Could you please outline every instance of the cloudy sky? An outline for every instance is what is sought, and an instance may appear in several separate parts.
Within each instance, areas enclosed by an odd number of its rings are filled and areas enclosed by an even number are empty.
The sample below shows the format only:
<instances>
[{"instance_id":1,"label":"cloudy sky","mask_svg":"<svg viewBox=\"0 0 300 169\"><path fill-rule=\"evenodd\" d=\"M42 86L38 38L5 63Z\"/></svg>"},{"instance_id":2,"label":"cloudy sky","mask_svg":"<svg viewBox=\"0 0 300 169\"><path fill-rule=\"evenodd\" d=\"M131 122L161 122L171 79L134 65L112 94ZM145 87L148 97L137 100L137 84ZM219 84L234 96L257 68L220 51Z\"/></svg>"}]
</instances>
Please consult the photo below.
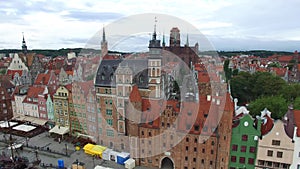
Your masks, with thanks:
<instances>
[{"instance_id":1,"label":"cloudy sky","mask_svg":"<svg viewBox=\"0 0 300 169\"><path fill-rule=\"evenodd\" d=\"M99 33L103 26L107 26L123 18L138 14L151 13L167 14L181 19L196 27L211 43L218 50L252 50L256 49L277 50L291 51L300 50L300 31L299 12L300 0L291 0L287 1L281 0L205 0L198 1L192 0L177 1L169 0L141 0L131 1L111 0L107 1L95 0L88 1L78 0L67 1L63 0L28 0L24 1L16 0L0 1L1 6L0 11L0 49L10 48L19 49L21 46L22 32L24 32L27 43L29 49L56 49L72 47L85 47L90 38ZM162 26L162 20L158 18L157 27L160 38L163 31L168 35L170 28ZM183 42L186 42L184 37L191 32L188 27L182 27L181 31ZM130 45L124 43L124 46L116 49L125 50L135 49ZM147 44L148 38L140 38L139 41L145 41L144 44ZM147 20L148 23L154 24L154 20ZM134 23L133 26L139 26L139 23ZM149 31L154 29L150 26ZM111 31L106 29L107 32Z\"/></svg>"}]
</instances>

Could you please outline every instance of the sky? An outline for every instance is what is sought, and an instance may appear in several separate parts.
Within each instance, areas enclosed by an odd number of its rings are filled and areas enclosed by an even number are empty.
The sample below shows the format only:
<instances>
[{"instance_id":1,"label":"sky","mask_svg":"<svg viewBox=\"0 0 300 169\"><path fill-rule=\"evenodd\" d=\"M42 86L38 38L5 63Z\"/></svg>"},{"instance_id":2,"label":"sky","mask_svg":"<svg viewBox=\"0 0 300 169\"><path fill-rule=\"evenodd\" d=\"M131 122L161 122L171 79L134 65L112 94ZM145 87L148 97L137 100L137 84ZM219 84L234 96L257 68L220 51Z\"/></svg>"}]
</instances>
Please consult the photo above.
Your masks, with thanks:
<instances>
[{"instance_id":1,"label":"sky","mask_svg":"<svg viewBox=\"0 0 300 169\"><path fill-rule=\"evenodd\" d=\"M193 0L176 1L172 0L133 0L124 1L118 0L111 0L107 1L97 0L88 0L90 1L76 0L69 1L61 0L12 0L8 1L0 0L0 49L21 49L22 33L23 31L29 49L49 49L72 48L78 47L82 48L86 47L92 37L99 34L99 45L101 40L101 29L105 26L107 34L110 32L109 25L117 23L122 19L137 15L142 15L146 13L154 13L166 15L184 20L202 33L216 50L269 50L292 51L299 50L300 44L299 0L291 0L287 1L281 0ZM139 46L147 45L149 38L148 34L153 30L154 18L143 20L149 23L149 32L141 32L142 36L133 40L125 41L130 43L124 43L115 48L119 50L128 51L139 49L135 45ZM167 37L172 26L168 27L161 22L168 22L168 20L164 20L157 17L157 31L160 39L164 33ZM186 36L192 37L190 27L178 27L181 31L182 43L185 43ZM114 47L108 35L109 49ZM142 24L138 22L130 24L138 27ZM118 28L122 31L122 25ZM200 51L202 45L200 42Z\"/></svg>"}]
</instances>

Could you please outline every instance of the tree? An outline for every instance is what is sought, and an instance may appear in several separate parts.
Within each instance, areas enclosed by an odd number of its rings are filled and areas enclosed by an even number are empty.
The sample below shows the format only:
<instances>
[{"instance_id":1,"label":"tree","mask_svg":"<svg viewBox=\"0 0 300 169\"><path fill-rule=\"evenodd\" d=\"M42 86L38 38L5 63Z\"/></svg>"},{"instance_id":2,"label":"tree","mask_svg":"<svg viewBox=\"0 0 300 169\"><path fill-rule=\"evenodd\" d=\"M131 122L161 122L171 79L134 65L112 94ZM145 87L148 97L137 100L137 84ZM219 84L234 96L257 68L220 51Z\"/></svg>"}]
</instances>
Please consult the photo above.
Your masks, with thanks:
<instances>
[{"instance_id":1,"label":"tree","mask_svg":"<svg viewBox=\"0 0 300 169\"><path fill-rule=\"evenodd\" d=\"M277 119L281 119L287 111L288 104L285 99L281 96L269 96L265 97L262 97L250 103L248 109L250 110L250 114L253 116L260 115L260 112L265 108L272 112L272 118Z\"/></svg>"},{"instance_id":2,"label":"tree","mask_svg":"<svg viewBox=\"0 0 300 169\"><path fill-rule=\"evenodd\" d=\"M247 103L252 100L252 93L250 92L252 87L250 82L249 79L251 78L251 74L247 72L240 72L239 74L231 79L230 82L231 87L232 95L234 98L238 98L239 100L239 104L243 104Z\"/></svg>"},{"instance_id":3,"label":"tree","mask_svg":"<svg viewBox=\"0 0 300 169\"><path fill-rule=\"evenodd\" d=\"M257 72L253 74L251 74L247 72L239 72L237 76L233 76L230 82L231 82L231 86L232 96L237 98L241 101L240 104L249 103L249 102L261 97L268 96L273 96L280 95L284 87L287 85L285 81L279 77L268 72Z\"/></svg>"},{"instance_id":4,"label":"tree","mask_svg":"<svg viewBox=\"0 0 300 169\"><path fill-rule=\"evenodd\" d=\"M227 83L228 81L229 79L230 81L232 74L232 69L230 68L229 67L230 60L228 59L227 58L224 62L223 68L224 70L226 81Z\"/></svg>"}]
</instances>

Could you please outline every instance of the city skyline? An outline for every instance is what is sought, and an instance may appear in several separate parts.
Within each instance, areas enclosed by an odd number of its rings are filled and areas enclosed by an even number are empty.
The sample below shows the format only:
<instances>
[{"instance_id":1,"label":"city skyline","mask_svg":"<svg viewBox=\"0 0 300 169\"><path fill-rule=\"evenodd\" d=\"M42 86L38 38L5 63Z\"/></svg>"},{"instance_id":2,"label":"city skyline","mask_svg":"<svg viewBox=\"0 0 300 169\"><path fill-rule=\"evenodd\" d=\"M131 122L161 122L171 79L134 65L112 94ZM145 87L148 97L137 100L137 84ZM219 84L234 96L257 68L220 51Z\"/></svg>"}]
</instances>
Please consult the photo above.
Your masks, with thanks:
<instances>
[{"instance_id":1,"label":"city skyline","mask_svg":"<svg viewBox=\"0 0 300 169\"><path fill-rule=\"evenodd\" d=\"M296 13L300 1L291 1L287 3L283 1L272 1L268 0L260 2L246 1L240 2L236 0L209 0L197 2L190 1L184 2L153 1L145 3L144 1L128 1L130 2L116 1L105 2L103 1L91 1L87 2L77 1L71 4L66 2L60 1L29 0L22 4L16 1L5 2L0 10L1 15L0 32L1 37L0 44L0 49L7 49L11 48L16 49L20 48L22 36L22 32L24 32L27 43L29 49L52 49L84 47L91 37L105 26L122 18L137 14L152 13L167 14L184 20L195 26L202 33L203 33L217 50L254 50L258 49L273 50L293 51L298 49L300 45L300 31ZM160 21L158 17L158 32L164 32L167 36L171 28L167 27L159 27ZM186 28L181 28L184 37L190 31ZM154 19L149 21L153 25ZM147 40L142 39L147 45ZM125 45L123 50L128 50Z\"/></svg>"}]
</instances>

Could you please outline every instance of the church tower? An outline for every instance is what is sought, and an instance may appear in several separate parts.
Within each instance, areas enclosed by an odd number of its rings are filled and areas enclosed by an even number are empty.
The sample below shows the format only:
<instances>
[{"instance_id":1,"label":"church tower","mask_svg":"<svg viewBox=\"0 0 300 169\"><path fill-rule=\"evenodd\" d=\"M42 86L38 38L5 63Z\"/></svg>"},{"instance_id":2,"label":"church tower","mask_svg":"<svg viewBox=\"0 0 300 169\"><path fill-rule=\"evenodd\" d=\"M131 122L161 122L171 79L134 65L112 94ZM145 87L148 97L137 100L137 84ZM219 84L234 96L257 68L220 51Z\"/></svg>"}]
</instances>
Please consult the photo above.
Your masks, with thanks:
<instances>
[{"instance_id":1,"label":"church tower","mask_svg":"<svg viewBox=\"0 0 300 169\"><path fill-rule=\"evenodd\" d=\"M27 47L26 42L24 37L24 33L21 34L23 34L22 47L22 51L24 54L25 56L27 53Z\"/></svg>"},{"instance_id":2,"label":"church tower","mask_svg":"<svg viewBox=\"0 0 300 169\"><path fill-rule=\"evenodd\" d=\"M149 50L148 67L149 87L149 88L151 92L150 97L155 98L160 98L161 96L161 66L162 62L161 51L162 48L159 40L156 39L157 34L156 33L156 17L155 19L154 32L152 38L149 42Z\"/></svg>"},{"instance_id":3,"label":"church tower","mask_svg":"<svg viewBox=\"0 0 300 169\"><path fill-rule=\"evenodd\" d=\"M101 57L103 58L108 52L108 47L105 35L105 30L103 26L103 31L101 45Z\"/></svg>"},{"instance_id":4,"label":"church tower","mask_svg":"<svg viewBox=\"0 0 300 169\"><path fill-rule=\"evenodd\" d=\"M170 42L170 47L180 46L180 30L176 27L175 27L171 29L170 34L170 40L169 44Z\"/></svg>"}]
</instances>

